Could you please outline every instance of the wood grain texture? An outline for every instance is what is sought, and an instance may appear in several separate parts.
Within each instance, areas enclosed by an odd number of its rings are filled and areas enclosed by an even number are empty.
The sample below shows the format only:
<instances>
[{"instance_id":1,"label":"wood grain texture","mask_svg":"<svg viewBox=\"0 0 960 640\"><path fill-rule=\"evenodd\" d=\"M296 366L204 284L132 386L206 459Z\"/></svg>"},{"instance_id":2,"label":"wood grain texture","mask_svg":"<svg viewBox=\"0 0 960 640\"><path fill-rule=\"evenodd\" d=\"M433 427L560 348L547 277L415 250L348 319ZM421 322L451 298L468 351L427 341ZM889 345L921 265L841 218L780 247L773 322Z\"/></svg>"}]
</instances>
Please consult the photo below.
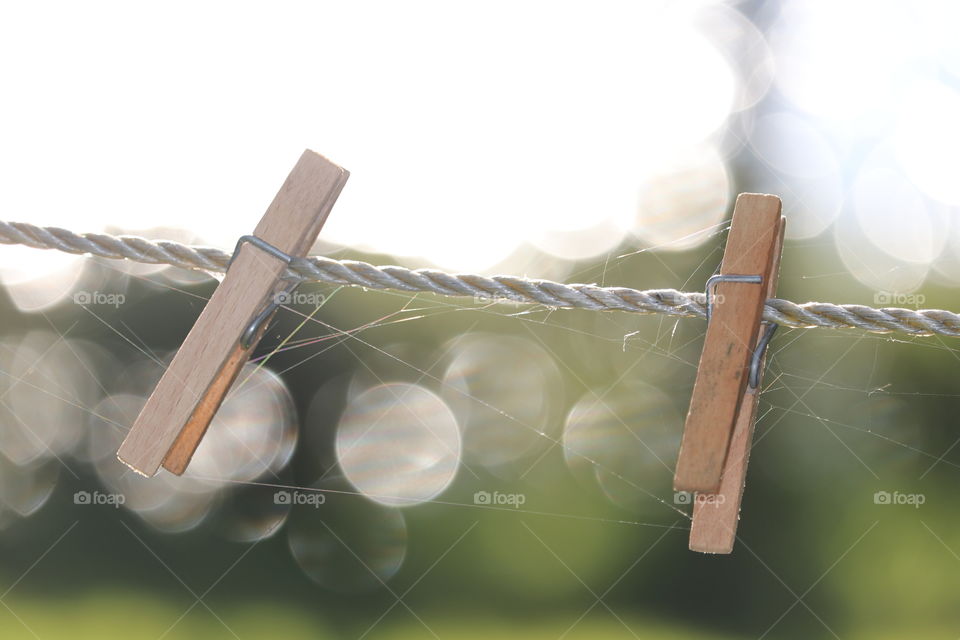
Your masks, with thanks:
<instances>
[{"instance_id":1,"label":"wood grain texture","mask_svg":"<svg viewBox=\"0 0 960 640\"><path fill-rule=\"evenodd\" d=\"M747 383L749 363L761 321L767 283L771 272L774 248L781 224L781 202L776 196L757 194L740 194L737 200L721 267L720 274L760 275L764 278L760 284L738 283L721 283L716 286L712 316L708 326L686 422L674 479L674 489L683 491L713 493L719 489L722 472L741 399Z\"/></svg>"},{"instance_id":2,"label":"wood grain texture","mask_svg":"<svg viewBox=\"0 0 960 640\"><path fill-rule=\"evenodd\" d=\"M741 405L731 439L719 489L716 494L695 494L689 545L690 550L707 553L730 554L734 546L747 470L752 443L760 392L760 385L755 389L747 389ZM781 220L780 229L774 251L771 275L767 282L766 298L775 297L778 278L781 251L786 220ZM765 353L761 363L761 382L765 358ZM758 341L763 332L762 327L757 336Z\"/></svg>"},{"instance_id":3,"label":"wood grain texture","mask_svg":"<svg viewBox=\"0 0 960 640\"><path fill-rule=\"evenodd\" d=\"M274 294L283 288L279 280L286 263L245 243L230 268L205 307L138 417L118 452L119 459L137 472L149 476L155 474L161 464L175 473L183 472L227 392L259 339L255 339L249 349L241 349L239 339L244 330ZM308 149L300 158L254 231L255 235L290 255L303 256L310 249L348 177L348 172Z\"/></svg>"}]
</instances>

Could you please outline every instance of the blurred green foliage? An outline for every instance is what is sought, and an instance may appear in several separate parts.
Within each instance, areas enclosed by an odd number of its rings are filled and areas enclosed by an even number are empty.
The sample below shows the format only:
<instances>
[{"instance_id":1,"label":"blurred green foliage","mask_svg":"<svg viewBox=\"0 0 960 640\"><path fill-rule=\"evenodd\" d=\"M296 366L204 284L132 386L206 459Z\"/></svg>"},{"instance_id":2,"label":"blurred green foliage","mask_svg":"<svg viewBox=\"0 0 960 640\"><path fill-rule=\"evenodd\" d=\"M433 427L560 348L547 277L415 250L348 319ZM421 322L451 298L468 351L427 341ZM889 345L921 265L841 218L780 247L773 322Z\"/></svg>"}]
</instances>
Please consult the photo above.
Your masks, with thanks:
<instances>
[{"instance_id":1,"label":"blurred green foliage","mask_svg":"<svg viewBox=\"0 0 960 640\"><path fill-rule=\"evenodd\" d=\"M529 473L507 470L477 478L462 472L440 501L468 505L478 487L525 493L528 501L518 513L432 503L406 509L410 545L403 565L387 586L353 596L320 587L307 579L288 552L284 532L253 546L222 541L215 516L195 531L175 535L155 532L122 509L78 509L71 501L72 492L98 483L88 468L71 462L80 477L62 473L51 502L31 518L9 524L0 537L0 589L11 589L0 612L1 637L82 638L159 638L207 638L232 637L229 626L242 638L354 638L373 626L368 638L431 637L482 638L499 637L558 638L604 638L632 637L653 638L773 638L937 638L954 632L960 620L955 587L960 568L960 522L956 509L958 362L956 346L948 339L889 337L825 330L795 330L778 333L772 349L736 550L731 557L706 557L686 551L685 518L666 504L641 495L628 508L611 503L596 485L570 472L558 447L551 448ZM682 419L693 382L704 322L614 313L529 310L503 305L486 308L468 301L319 287L333 296L317 316L326 324L347 330L407 308L416 320L374 327L308 361L318 346L273 355L268 366L283 373L301 415L302 443L293 461L290 483L307 486L335 463L331 445L347 379L364 369L387 381L441 377L443 363L433 356L450 340L469 330L519 336L545 347L564 378L557 424L587 387L609 387L625 376L665 391ZM127 288L128 304L103 314L103 324L67 303L39 316L18 313L0 293L3 335L15 336L46 323L103 345L125 361L137 353L109 327L129 327L152 351L174 350L201 307L196 298L133 279ZM718 260L722 239L717 236L697 250L680 253L638 253L597 265L581 265L569 279L639 287L699 288ZM845 274L827 240L787 244L779 294L789 299L871 303L872 293ZM670 472L652 464L645 489L670 503ZM280 342L302 319L286 312L268 333L260 352ZM923 506L874 504L876 491L924 494ZM953 290L932 286L924 290L928 305L957 309ZM309 323L297 337L321 336L328 330ZM50 545L75 521L77 527L50 550ZM213 286L209 283L192 290L206 297ZM120 277L91 263L117 282Z\"/></svg>"}]
</instances>

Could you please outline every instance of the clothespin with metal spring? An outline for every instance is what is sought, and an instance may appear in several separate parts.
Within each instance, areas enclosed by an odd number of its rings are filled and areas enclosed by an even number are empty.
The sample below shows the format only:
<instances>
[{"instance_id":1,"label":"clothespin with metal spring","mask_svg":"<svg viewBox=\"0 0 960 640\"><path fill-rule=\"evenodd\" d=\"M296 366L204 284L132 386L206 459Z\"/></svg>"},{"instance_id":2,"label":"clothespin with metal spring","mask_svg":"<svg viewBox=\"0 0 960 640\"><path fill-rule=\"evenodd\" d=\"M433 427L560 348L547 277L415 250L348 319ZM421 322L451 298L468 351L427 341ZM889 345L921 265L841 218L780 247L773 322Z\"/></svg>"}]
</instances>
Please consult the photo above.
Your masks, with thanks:
<instances>
[{"instance_id":1,"label":"clothespin with metal spring","mask_svg":"<svg viewBox=\"0 0 960 640\"><path fill-rule=\"evenodd\" d=\"M762 318L766 299L775 294L785 224L779 198L770 195L740 194L737 200L720 272L709 279L706 287L707 331L684 431L674 482L675 490L695 493L690 545L691 550L713 553L730 553L734 543L760 388L765 351L776 328L773 324L763 325Z\"/></svg>"},{"instance_id":2,"label":"clothespin with metal spring","mask_svg":"<svg viewBox=\"0 0 960 640\"><path fill-rule=\"evenodd\" d=\"M261 337L266 324L281 303L299 282L287 283L283 278L289 264L306 256L348 178L349 172L310 150L303 153L251 236L241 236L226 273L151 395L118 451L118 459L145 476L153 476L161 466L178 475L183 473L227 393Z\"/></svg>"},{"instance_id":3,"label":"clothespin with metal spring","mask_svg":"<svg viewBox=\"0 0 960 640\"><path fill-rule=\"evenodd\" d=\"M258 338L264 325L280 307L284 301L292 298L294 292L303 281L302 277L289 280L289 285L282 291L275 293L273 297L250 323L241 335L239 345L245 349L249 349ZM304 259L297 256L292 256L254 235L244 235L236 243L234 251L228 264L228 271L237 257L243 244L248 243L255 246L270 255L284 261L289 266Z\"/></svg>"}]
</instances>

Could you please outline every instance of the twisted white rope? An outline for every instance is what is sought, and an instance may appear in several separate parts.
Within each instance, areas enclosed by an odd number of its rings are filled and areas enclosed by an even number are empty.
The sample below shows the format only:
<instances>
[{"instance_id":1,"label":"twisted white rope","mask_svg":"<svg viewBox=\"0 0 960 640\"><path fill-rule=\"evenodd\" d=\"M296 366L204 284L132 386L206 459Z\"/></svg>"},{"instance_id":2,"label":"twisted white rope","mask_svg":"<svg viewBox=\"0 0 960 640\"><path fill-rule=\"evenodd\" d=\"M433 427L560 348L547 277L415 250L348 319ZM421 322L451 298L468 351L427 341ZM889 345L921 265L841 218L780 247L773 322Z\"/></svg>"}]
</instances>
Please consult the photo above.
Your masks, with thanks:
<instances>
[{"instance_id":1,"label":"twisted white rope","mask_svg":"<svg viewBox=\"0 0 960 640\"><path fill-rule=\"evenodd\" d=\"M367 288L420 292L537 304L552 307L654 313L685 317L705 317L704 293L663 289L642 291L623 287L602 287L590 284L563 284L550 281L509 276L484 276L469 274L450 274L430 269L411 269L395 266L374 266L364 262L348 260L339 261L316 256L295 261L288 270L287 277L343 285L354 285ZM128 259L149 264L164 264L213 272L225 272L231 255L219 249L189 246L169 241L153 241L133 236L113 236L93 233L79 234L60 228L0 221L0 242L115 259ZM764 320L793 328L855 328L876 333L902 332L914 335L933 335L960 336L960 315L944 310L931 309L873 308L861 305L811 302L800 304L780 299L767 299Z\"/></svg>"}]
</instances>

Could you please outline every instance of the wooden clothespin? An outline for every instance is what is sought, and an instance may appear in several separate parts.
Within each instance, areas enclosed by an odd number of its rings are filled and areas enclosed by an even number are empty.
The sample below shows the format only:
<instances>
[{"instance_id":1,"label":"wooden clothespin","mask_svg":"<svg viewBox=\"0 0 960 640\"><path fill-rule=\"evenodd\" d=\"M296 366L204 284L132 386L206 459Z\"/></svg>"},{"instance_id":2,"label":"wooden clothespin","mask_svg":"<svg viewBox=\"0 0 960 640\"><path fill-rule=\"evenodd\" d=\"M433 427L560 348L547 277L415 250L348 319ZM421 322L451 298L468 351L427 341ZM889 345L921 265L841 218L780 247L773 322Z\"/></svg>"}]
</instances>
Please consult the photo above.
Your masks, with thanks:
<instances>
[{"instance_id":1,"label":"wooden clothespin","mask_svg":"<svg viewBox=\"0 0 960 640\"><path fill-rule=\"evenodd\" d=\"M731 553L734 542L760 389L764 353L776 325L761 326L765 300L775 294L785 222L781 214L781 201L774 195L740 194L737 200L720 272L707 281L708 327L686 423L674 480L674 489L696 493L690 543L691 550L714 553Z\"/></svg>"},{"instance_id":2,"label":"wooden clothespin","mask_svg":"<svg viewBox=\"0 0 960 640\"><path fill-rule=\"evenodd\" d=\"M227 272L156 387L118 451L119 459L137 472L149 476L154 475L161 465L178 475L183 473L226 394L261 337L264 328L278 305L277 295L290 290L289 282L282 280L287 264L309 252L348 177L348 172L320 155L307 149L292 170L252 235L241 238Z\"/></svg>"}]
</instances>

